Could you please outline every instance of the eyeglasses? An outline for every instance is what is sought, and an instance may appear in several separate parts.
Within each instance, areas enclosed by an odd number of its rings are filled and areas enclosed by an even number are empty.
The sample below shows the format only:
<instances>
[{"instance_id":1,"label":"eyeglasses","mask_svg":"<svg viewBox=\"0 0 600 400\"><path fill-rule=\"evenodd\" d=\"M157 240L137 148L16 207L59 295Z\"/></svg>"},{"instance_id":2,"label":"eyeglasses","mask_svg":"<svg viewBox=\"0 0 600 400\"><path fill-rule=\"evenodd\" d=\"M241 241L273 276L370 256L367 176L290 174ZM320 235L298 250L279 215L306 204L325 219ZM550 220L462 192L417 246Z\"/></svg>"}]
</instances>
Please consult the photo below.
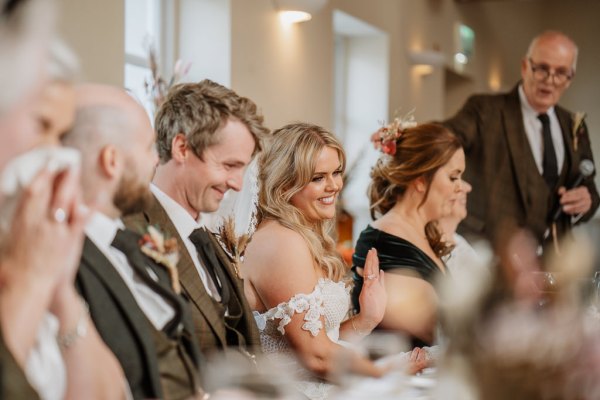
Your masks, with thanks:
<instances>
[{"instance_id":1,"label":"eyeglasses","mask_svg":"<svg viewBox=\"0 0 600 400\"><path fill-rule=\"evenodd\" d=\"M559 68L551 72L552 68L545 64L541 63L536 63L530 58L528 58L529 64L530 64L534 79L538 81L544 81L551 77L552 77L552 82L557 85L562 85L568 82L574 77L575 73L573 70L569 69Z\"/></svg>"}]
</instances>

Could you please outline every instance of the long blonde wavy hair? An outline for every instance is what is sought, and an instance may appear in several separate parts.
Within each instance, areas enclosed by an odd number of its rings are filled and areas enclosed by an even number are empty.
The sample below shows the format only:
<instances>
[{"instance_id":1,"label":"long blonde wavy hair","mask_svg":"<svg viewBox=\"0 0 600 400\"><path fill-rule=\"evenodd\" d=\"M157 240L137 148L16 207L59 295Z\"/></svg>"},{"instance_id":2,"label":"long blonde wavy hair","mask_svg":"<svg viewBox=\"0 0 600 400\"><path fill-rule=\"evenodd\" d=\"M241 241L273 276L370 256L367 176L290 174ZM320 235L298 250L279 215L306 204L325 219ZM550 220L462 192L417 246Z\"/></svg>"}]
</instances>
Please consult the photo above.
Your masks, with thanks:
<instances>
[{"instance_id":1,"label":"long blonde wavy hair","mask_svg":"<svg viewBox=\"0 0 600 400\"><path fill-rule=\"evenodd\" d=\"M335 220L308 221L301 211L290 203L291 198L311 182L316 166L317 159L325 146L334 149L338 154L342 170L345 168L345 154L341 145L334 135L319 126L305 123L293 123L285 126L273 132L268 144L259 159L259 188L258 222L268 219L275 220L282 225L299 233L306 241L315 264L319 266L327 277L335 281L342 279L346 272L346 268L335 248L335 242L329 233L333 226Z\"/></svg>"}]
</instances>

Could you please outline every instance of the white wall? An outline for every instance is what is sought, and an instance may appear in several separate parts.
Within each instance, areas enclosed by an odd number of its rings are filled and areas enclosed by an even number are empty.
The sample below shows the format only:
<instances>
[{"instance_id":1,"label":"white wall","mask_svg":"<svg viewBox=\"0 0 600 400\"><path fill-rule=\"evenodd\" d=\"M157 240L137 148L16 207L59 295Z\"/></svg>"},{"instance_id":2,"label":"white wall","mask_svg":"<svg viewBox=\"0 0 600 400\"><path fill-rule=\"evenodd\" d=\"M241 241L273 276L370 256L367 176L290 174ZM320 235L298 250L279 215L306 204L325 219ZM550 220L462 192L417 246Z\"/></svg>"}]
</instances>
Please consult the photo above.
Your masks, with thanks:
<instances>
[{"instance_id":1,"label":"white wall","mask_svg":"<svg viewBox=\"0 0 600 400\"><path fill-rule=\"evenodd\" d=\"M229 0L179 0L179 9L178 58L186 62L191 62L191 68L184 81L198 81L204 79L210 79L226 86L231 86L231 9Z\"/></svg>"},{"instance_id":2,"label":"white wall","mask_svg":"<svg viewBox=\"0 0 600 400\"><path fill-rule=\"evenodd\" d=\"M354 240L370 220L368 199L366 195L366 189L370 181L369 172L380 154L371 147L370 136L382 123L388 120L389 66L389 41L386 34L371 27L368 32L354 32L348 35L341 35L342 39L337 42L335 78L342 88L336 87L336 101L336 107L341 114L341 127L336 133L341 139L347 154L347 182L342 199L344 208L354 216Z\"/></svg>"},{"instance_id":3,"label":"white wall","mask_svg":"<svg viewBox=\"0 0 600 400\"><path fill-rule=\"evenodd\" d=\"M124 17L125 11L124 0L110 0L106 1L86 0L59 0L59 32L67 43L71 46L80 58L84 81L105 83L122 86L124 78Z\"/></svg>"}]
</instances>

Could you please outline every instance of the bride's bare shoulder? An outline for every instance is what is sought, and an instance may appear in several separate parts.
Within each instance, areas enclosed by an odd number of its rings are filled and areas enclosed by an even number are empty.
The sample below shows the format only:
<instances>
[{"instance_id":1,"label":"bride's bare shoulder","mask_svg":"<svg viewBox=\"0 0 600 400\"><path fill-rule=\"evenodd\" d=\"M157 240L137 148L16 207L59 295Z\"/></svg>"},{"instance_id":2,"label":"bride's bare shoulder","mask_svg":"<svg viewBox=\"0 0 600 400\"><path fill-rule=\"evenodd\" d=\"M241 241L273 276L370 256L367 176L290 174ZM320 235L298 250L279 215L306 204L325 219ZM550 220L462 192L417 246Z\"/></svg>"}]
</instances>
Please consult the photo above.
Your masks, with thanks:
<instances>
[{"instance_id":1,"label":"bride's bare shoulder","mask_svg":"<svg viewBox=\"0 0 600 400\"><path fill-rule=\"evenodd\" d=\"M286 248L299 246L306 247L306 243L301 234L283 225L277 221L269 220L260 224L254 234L251 242L260 245L265 245L271 248L278 246L282 246Z\"/></svg>"},{"instance_id":2,"label":"bride's bare shoulder","mask_svg":"<svg viewBox=\"0 0 600 400\"><path fill-rule=\"evenodd\" d=\"M304 266L312 264L312 258L308 246L304 238L297 232L280 224L278 221L267 221L260 224L253 236L246 250L245 259L244 263L248 265L261 268L267 265L289 264L291 260L299 260Z\"/></svg>"}]
</instances>

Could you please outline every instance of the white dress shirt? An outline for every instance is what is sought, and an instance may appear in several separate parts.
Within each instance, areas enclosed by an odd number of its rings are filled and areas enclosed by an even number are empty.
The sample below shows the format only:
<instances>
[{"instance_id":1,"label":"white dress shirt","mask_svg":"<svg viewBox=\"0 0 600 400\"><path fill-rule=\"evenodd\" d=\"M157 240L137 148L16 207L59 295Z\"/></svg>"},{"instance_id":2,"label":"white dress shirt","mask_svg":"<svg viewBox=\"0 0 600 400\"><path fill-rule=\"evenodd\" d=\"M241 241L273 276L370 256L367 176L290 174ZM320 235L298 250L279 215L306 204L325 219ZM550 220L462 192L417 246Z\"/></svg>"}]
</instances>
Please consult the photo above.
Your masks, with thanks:
<instances>
[{"instance_id":1,"label":"white dress shirt","mask_svg":"<svg viewBox=\"0 0 600 400\"><path fill-rule=\"evenodd\" d=\"M171 305L145 283L138 275L128 261L126 256L119 250L111 246L116 234L119 229L124 229L124 223L119 219L114 220L96 211L90 219L85 228L85 233L111 263L119 274L131 292L138 305L145 315L157 330L162 330L167 323L174 317L175 313ZM155 273L149 268L147 268L150 276L156 280L158 279Z\"/></svg>"},{"instance_id":2,"label":"white dress shirt","mask_svg":"<svg viewBox=\"0 0 600 400\"><path fill-rule=\"evenodd\" d=\"M161 190L155 184L150 184L150 189L167 214L169 218L175 227L185 246L194 264L207 293L217 301L221 300L219 292L214 282L200 261L196 247L189 238L190 234L196 229L203 226L197 221L178 203Z\"/></svg>"},{"instance_id":3,"label":"white dress shirt","mask_svg":"<svg viewBox=\"0 0 600 400\"><path fill-rule=\"evenodd\" d=\"M543 174L543 143L542 124L538 117L540 113L533 109L529 103L523 89L521 84L519 87L519 94L524 127L534 158L540 174ZM561 173L565 157L564 142L561 128L555 112L554 106L545 113L549 116L552 140L556 154L558 171L557 169L558 176Z\"/></svg>"}]
</instances>

